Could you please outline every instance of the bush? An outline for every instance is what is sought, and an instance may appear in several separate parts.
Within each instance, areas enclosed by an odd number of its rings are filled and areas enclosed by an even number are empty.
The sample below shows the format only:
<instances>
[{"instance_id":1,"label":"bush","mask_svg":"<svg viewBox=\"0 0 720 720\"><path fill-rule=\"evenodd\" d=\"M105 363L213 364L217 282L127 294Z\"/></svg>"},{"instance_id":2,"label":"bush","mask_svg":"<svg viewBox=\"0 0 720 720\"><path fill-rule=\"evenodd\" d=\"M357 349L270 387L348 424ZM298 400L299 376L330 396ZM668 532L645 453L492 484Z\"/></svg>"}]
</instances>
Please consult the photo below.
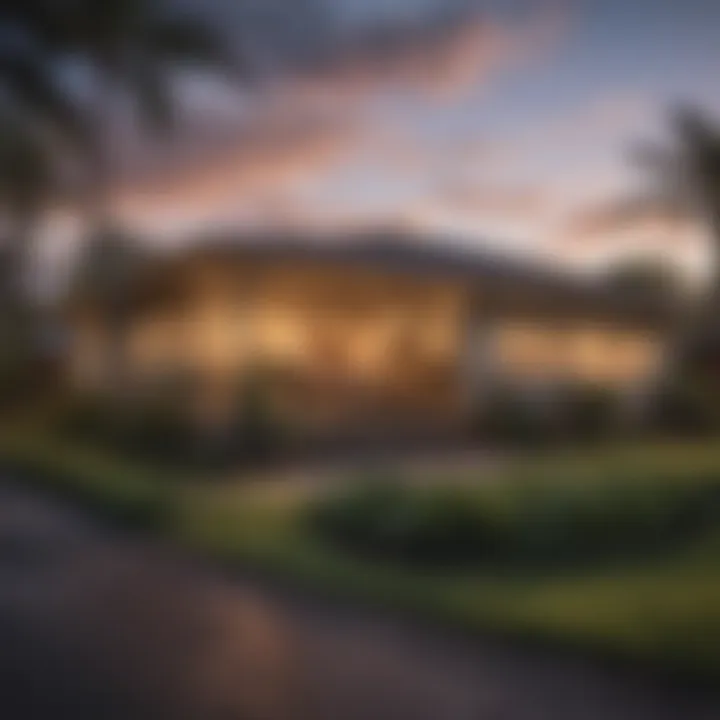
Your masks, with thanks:
<instances>
[{"instance_id":1,"label":"bush","mask_svg":"<svg viewBox=\"0 0 720 720\"><path fill-rule=\"evenodd\" d=\"M162 462L183 463L194 460L196 447L196 433L188 416L184 411L176 408L165 402L157 401L145 403L120 417L117 429L116 443L119 448L132 455Z\"/></svg>"},{"instance_id":2,"label":"bush","mask_svg":"<svg viewBox=\"0 0 720 720\"><path fill-rule=\"evenodd\" d=\"M566 437L571 440L590 441L596 441L606 439L615 436L620 428L621 418L620 399L615 391L598 385L588 384L579 384L569 388L562 399L563 423Z\"/></svg>"},{"instance_id":3,"label":"bush","mask_svg":"<svg viewBox=\"0 0 720 720\"><path fill-rule=\"evenodd\" d=\"M679 484L625 485L615 484L590 488L574 485L531 493L520 502L516 510L511 549L520 559L533 559L543 562L574 560L585 561L613 557L629 557L691 536L694 532L706 530L711 520L720 518L720 480L714 484L684 488Z\"/></svg>"},{"instance_id":4,"label":"bush","mask_svg":"<svg viewBox=\"0 0 720 720\"><path fill-rule=\"evenodd\" d=\"M288 438L287 427L282 421L270 391L271 382L267 374L256 371L241 378L238 385L235 413L231 421L229 435L229 454L237 459L250 462L262 461L271 458L281 452L287 444Z\"/></svg>"},{"instance_id":5,"label":"bush","mask_svg":"<svg viewBox=\"0 0 720 720\"><path fill-rule=\"evenodd\" d=\"M265 374L254 373L238 382L231 415L218 427L205 427L193 418L195 385L182 378L161 378L137 392L137 396L127 401L106 395L75 393L66 397L55 417L55 429L66 437L87 442L130 457L178 466L193 465L217 468L236 462L257 462L273 457L284 448L288 437L287 428L281 421L270 396Z\"/></svg>"},{"instance_id":6,"label":"bush","mask_svg":"<svg viewBox=\"0 0 720 720\"><path fill-rule=\"evenodd\" d=\"M351 493L324 500L309 510L310 525L316 533L332 543L357 554L414 563L449 565L485 562L548 565L626 557L692 537L720 521L720 477L704 482L615 483L589 486L563 484L539 487L519 487L500 493L457 488L429 489L397 485L367 485Z\"/></svg>"},{"instance_id":7,"label":"bush","mask_svg":"<svg viewBox=\"0 0 720 720\"><path fill-rule=\"evenodd\" d=\"M507 387L498 387L484 400L476 415L475 425L480 435L485 439L503 444L510 444L533 447L546 444L557 436L557 421L537 403L533 403L527 392Z\"/></svg>"},{"instance_id":8,"label":"bush","mask_svg":"<svg viewBox=\"0 0 720 720\"><path fill-rule=\"evenodd\" d=\"M58 369L53 362L30 353L12 353L4 352L5 348L0 348L0 416L9 416L30 403L36 403L57 392Z\"/></svg>"},{"instance_id":9,"label":"bush","mask_svg":"<svg viewBox=\"0 0 720 720\"><path fill-rule=\"evenodd\" d=\"M653 404L650 421L653 428L662 433L683 436L703 436L714 435L720 432L720 402L718 392L719 388L698 378L677 377L667 381L658 393Z\"/></svg>"},{"instance_id":10,"label":"bush","mask_svg":"<svg viewBox=\"0 0 720 720\"><path fill-rule=\"evenodd\" d=\"M90 438L96 440L105 435L109 429L110 417L108 405L98 396L92 393L84 392L67 393L61 400L59 406L55 408L52 418L53 429L64 437Z\"/></svg>"},{"instance_id":11,"label":"bush","mask_svg":"<svg viewBox=\"0 0 720 720\"><path fill-rule=\"evenodd\" d=\"M390 557L412 563L456 563L485 555L498 530L490 528L492 518L484 516L482 507L469 501L465 494L449 491L412 493L393 484L385 485L371 484L348 496L340 496L319 504L311 513L311 524L324 536L351 551L379 557Z\"/></svg>"},{"instance_id":12,"label":"bush","mask_svg":"<svg viewBox=\"0 0 720 720\"><path fill-rule=\"evenodd\" d=\"M165 478L85 450L74 449L61 443L40 436L4 443L0 451L2 468L7 471L9 477L23 484L28 482L49 492L78 503L110 520L132 527L155 530L166 526L173 518L174 506L170 487Z\"/></svg>"},{"instance_id":13,"label":"bush","mask_svg":"<svg viewBox=\"0 0 720 720\"><path fill-rule=\"evenodd\" d=\"M136 458L163 462L183 464L194 458L196 445L194 429L187 411L182 406L182 399L170 392L150 392L140 400L129 403L119 402L109 397L88 393L73 394L66 398L55 417L55 429L63 436Z\"/></svg>"},{"instance_id":14,"label":"bush","mask_svg":"<svg viewBox=\"0 0 720 720\"><path fill-rule=\"evenodd\" d=\"M564 442L597 441L615 436L620 426L620 407L618 395L611 390L597 385L579 383L556 389L545 398L534 398L531 391L504 387L498 388L486 399L476 416L476 428L483 437L491 441L523 447L553 446Z\"/></svg>"}]
</instances>

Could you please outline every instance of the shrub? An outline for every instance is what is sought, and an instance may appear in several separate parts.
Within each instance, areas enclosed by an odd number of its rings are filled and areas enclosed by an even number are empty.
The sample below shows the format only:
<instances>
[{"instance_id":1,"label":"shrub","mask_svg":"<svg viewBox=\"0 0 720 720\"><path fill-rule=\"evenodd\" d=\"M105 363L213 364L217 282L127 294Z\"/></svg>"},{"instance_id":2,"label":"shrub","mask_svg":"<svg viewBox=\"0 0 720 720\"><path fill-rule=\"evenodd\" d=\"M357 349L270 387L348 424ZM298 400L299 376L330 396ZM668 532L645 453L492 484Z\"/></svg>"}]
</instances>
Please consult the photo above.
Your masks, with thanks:
<instances>
[{"instance_id":1,"label":"shrub","mask_svg":"<svg viewBox=\"0 0 720 720\"><path fill-rule=\"evenodd\" d=\"M264 374L255 373L243 377L237 386L231 414L222 425L206 428L193 419L195 385L184 378L173 377L161 378L137 391L135 397L128 401L98 394L76 393L66 397L55 417L55 429L65 436L88 442L134 458L181 466L189 464L217 468L236 462L258 462L274 456L284 448L288 437L287 428L281 421L270 396L268 379Z\"/></svg>"},{"instance_id":2,"label":"shrub","mask_svg":"<svg viewBox=\"0 0 720 720\"><path fill-rule=\"evenodd\" d=\"M621 418L620 397L612 390L595 384L579 384L568 388L561 401L565 434L568 439L584 441L596 441L609 438L615 435L620 428Z\"/></svg>"},{"instance_id":3,"label":"shrub","mask_svg":"<svg viewBox=\"0 0 720 720\"><path fill-rule=\"evenodd\" d=\"M696 527L701 527L702 505L697 497L710 498L708 489L686 489L670 485L654 487L624 486L613 484L599 487L565 486L532 493L517 504L511 550L521 559L537 560L541 562L575 560L594 560L610 557L629 556L690 535Z\"/></svg>"},{"instance_id":4,"label":"shrub","mask_svg":"<svg viewBox=\"0 0 720 720\"><path fill-rule=\"evenodd\" d=\"M720 432L720 404L718 400L718 388L697 378L677 377L669 380L661 387L653 403L650 421L653 428L663 433L684 436L711 435Z\"/></svg>"},{"instance_id":5,"label":"shrub","mask_svg":"<svg viewBox=\"0 0 720 720\"><path fill-rule=\"evenodd\" d=\"M55 428L61 435L140 459L183 464L194 458L195 444L195 431L181 397L158 389L130 402L121 402L106 396L90 393L76 393L66 397L55 417Z\"/></svg>"},{"instance_id":6,"label":"shrub","mask_svg":"<svg viewBox=\"0 0 720 720\"><path fill-rule=\"evenodd\" d=\"M533 402L526 392L508 387L497 387L483 401L476 414L475 425L482 437L494 442L534 447L549 443L557 434L557 424L551 414L545 413L539 404Z\"/></svg>"},{"instance_id":7,"label":"shrub","mask_svg":"<svg viewBox=\"0 0 720 720\"><path fill-rule=\"evenodd\" d=\"M157 461L185 463L195 458L196 434L189 417L186 412L164 401L149 401L123 414L119 419L114 440L118 448L132 455Z\"/></svg>"},{"instance_id":8,"label":"shrub","mask_svg":"<svg viewBox=\"0 0 720 720\"><path fill-rule=\"evenodd\" d=\"M97 394L89 392L72 392L66 394L61 400L52 417L53 429L64 437L90 440L94 442L109 440L113 425L113 415L107 401Z\"/></svg>"},{"instance_id":9,"label":"shrub","mask_svg":"<svg viewBox=\"0 0 720 720\"><path fill-rule=\"evenodd\" d=\"M78 503L112 521L142 529L158 529L172 521L174 511L173 496L166 478L85 450L74 449L52 440L38 436L3 444L1 455L2 468L8 471L8 476L23 484L29 481L35 486Z\"/></svg>"},{"instance_id":10,"label":"shrub","mask_svg":"<svg viewBox=\"0 0 720 720\"><path fill-rule=\"evenodd\" d=\"M393 484L380 484L372 483L348 496L339 496L320 504L311 511L310 523L323 535L351 551L379 557L389 557L413 563L442 563L466 561L485 553L496 532L489 527L489 518L483 517L483 508L469 501L464 494L450 491L413 493Z\"/></svg>"},{"instance_id":11,"label":"shrub","mask_svg":"<svg viewBox=\"0 0 720 720\"><path fill-rule=\"evenodd\" d=\"M288 440L287 426L283 423L270 391L271 382L268 374L256 371L242 377L238 384L235 412L230 424L228 453L238 459L251 462L266 460L281 452Z\"/></svg>"},{"instance_id":12,"label":"shrub","mask_svg":"<svg viewBox=\"0 0 720 720\"><path fill-rule=\"evenodd\" d=\"M720 520L720 477L698 482L618 482L591 485L565 484L485 491L457 488L417 488L396 484L364 486L359 490L322 501L310 509L310 525L319 536L351 552L412 563L447 565L482 562L548 565L627 557L692 537Z\"/></svg>"},{"instance_id":13,"label":"shrub","mask_svg":"<svg viewBox=\"0 0 720 720\"><path fill-rule=\"evenodd\" d=\"M56 368L52 363L43 360L35 354L18 352L14 353L8 353L5 348L0 348L0 415L8 415L15 412L29 402L35 402L47 394L55 392Z\"/></svg>"},{"instance_id":14,"label":"shrub","mask_svg":"<svg viewBox=\"0 0 720 720\"><path fill-rule=\"evenodd\" d=\"M553 446L564 442L597 441L617 436L621 421L619 397L612 390L598 385L578 383L550 390L546 398L535 398L530 390L514 389L506 387L497 388L487 397L476 415L476 426L482 436L491 441L523 447Z\"/></svg>"}]
</instances>

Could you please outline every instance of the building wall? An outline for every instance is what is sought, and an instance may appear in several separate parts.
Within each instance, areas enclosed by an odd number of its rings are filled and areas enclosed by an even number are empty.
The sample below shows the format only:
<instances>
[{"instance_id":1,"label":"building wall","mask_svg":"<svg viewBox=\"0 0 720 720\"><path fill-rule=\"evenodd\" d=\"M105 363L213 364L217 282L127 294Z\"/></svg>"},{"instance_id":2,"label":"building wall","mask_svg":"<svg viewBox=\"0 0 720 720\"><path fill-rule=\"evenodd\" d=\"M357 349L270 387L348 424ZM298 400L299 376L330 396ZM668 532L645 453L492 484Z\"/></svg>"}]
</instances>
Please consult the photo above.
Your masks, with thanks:
<instances>
[{"instance_id":1,"label":"building wall","mask_svg":"<svg viewBox=\"0 0 720 720\"><path fill-rule=\"evenodd\" d=\"M574 321L555 328L551 322L541 326L537 323L507 321L497 327L492 340L493 363L502 375L522 381L547 381L562 380L616 386L631 385L645 380L659 369L662 356L662 344L658 335L648 330L626 329L588 321Z\"/></svg>"},{"instance_id":2,"label":"building wall","mask_svg":"<svg viewBox=\"0 0 720 720\"><path fill-rule=\"evenodd\" d=\"M449 420L457 415L456 366L463 340L465 293L461 287L445 282L384 276L356 270L286 267L234 267L198 266L189 271L182 283L181 302L146 311L131 324L125 343L129 374L140 383L173 374L190 374L205 387L209 405L222 415L242 376L253 370L270 371L278 387L277 396L285 411L308 425L369 424L373 418L397 424L426 420ZM103 335L96 320L77 323L73 367L80 382L103 384Z\"/></svg>"},{"instance_id":3,"label":"building wall","mask_svg":"<svg viewBox=\"0 0 720 720\"><path fill-rule=\"evenodd\" d=\"M199 380L210 416L226 412L242 376L253 370L271 371L277 402L303 425L320 428L409 426L433 423L443 425L461 422L480 395L500 380L529 385L568 380L620 386L638 385L655 373L662 355L662 343L655 333L580 319L557 321L557 315L533 320L504 314L500 306L472 318L470 309L477 306L477 296L458 283L376 274L356 269L249 265L226 267L209 264L193 266L178 274L179 291L176 301L149 307L130 326L125 343L129 375L140 383L175 374L185 374ZM77 380L89 385L113 382L104 373L102 325L90 316L77 323L72 366Z\"/></svg>"}]
</instances>

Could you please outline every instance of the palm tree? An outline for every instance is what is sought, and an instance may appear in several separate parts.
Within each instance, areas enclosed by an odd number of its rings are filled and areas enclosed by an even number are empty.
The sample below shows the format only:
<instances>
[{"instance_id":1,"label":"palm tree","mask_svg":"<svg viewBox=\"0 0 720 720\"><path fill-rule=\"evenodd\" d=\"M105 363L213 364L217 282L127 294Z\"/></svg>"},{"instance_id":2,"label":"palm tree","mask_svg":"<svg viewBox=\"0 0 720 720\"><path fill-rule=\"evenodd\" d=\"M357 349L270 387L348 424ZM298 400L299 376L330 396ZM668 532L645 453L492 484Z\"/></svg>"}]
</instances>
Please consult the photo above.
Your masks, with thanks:
<instances>
[{"instance_id":1,"label":"palm tree","mask_svg":"<svg viewBox=\"0 0 720 720\"><path fill-rule=\"evenodd\" d=\"M0 210L5 221L3 290L15 293L20 289L26 259L31 255L30 245L40 216L59 190L59 164L70 151L88 152L90 130L80 110L59 82L54 60L40 41L40 26L44 21L40 3L33 0L6 0L0 9ZM34 12L37 16L34 28L28 22Z\"/></svg>"},{"instance_id":2,"label":"palm tree","mask_svg":"<svg viewBox=\"0 0 720 720\"><path fill-rule=\"evenodd\" d=\"M126 349L125 345L128 324L135 299L135 292L143 273L152 262L152 254L140 240L125 233L120 228L107 226L95 232L91 242L87 243L76 263L70 290L74 303L90 304L102 320L105 332L106 357L104 363L108 377L115 389L125 391Z\"/></svg>"},{"instance_id":3,"label":"palm tree","mask_svg":"<svg viewBox=\"0 0 720 720\"><path fill-rule=\"evenodd\" d=\"M8 274L17 279L25 268L34 222L53 194L52 171L60 147L71 147L82 156L89 179L85 205L93 227L89 240L100 254L115 255L108 249L118 245L116 229L108 205L113 168L112 135L118 105L132 101L144 128L152 130L171 128L174 118L173 81L182 69L202 67L237 78L245 67L208 23L154 0L75 0L60 4L51 0L8 0L0 11L0 29L11 42L0 42L0 82L10 98L39 124L54 130L56 143L40 143L18 125L0 130L0 202L14 220L12 269ZM123 298L129 291L133 273L122 271L104 286L103 307L108 311L108 326L114 330L114 341L108 343L108 363L120 372L124 334ZM78 59L93 71L94 88L90 102L84 105L70 92L63 89L57 68L70 59Z\"/></svg>"},{"instance_id":4,"label":"palm tree","mask_svg":"<svg viewBox=\"0 0 720 720\"><path fill-rule=\"evenodd\" d=\"M37 355L41 315L29 291L28 272L35 249L36 228L41 219L44 209L59 190L59 173L55 163L56 155L49 148L50 139L25 116L5 106L0 112L0 214L3 219L3 235L0 245L0 397L0 402L19 399L23 389L30 389Z\"/></svg>"},{"instance_id":5,"label":"palm tree","mask_svg":"<svg viewBox=\"0 0 720 720\"><path fill-rule=\"evenodd\" d=\"M120 110L127 104L133 104L143 126L150 131L167 130L173 123L176 106L172 83L183 69L203 68L215 73L225 73L232 79L247 79L251 66L240 57L237 47L231 50L218 31L202 18L156 0L76 0L62 4L48 0L15 1L9 17L33 39L43 56L61 61L76 57L93 71L92 96L82 121L85 149L92 167L89 202L99 222L109 221L106 204L112 170L112 133ZM69 121L73 114L63 109Z\"/></svg>"},{"instance_id":6,"label":"palm tree","mask_svg":"<svg viewBox=\"0 0 720 720\"><path fill-rule=\"evenodd\" d=\"M0 335L5 352L13 350L22 356L28 350L31 341L33 309L29 293L27 272L34 250L35 231L43 209L58 190L59 179L53 155L48 149L48 139L24 117L6 108L0 114L0 213L4 219L3 237L0 246Z\"/></svg>"},{"instance_id":7,"label":"palm tree","mask_svg":"<svg viewBox=\"0 0 720 720\"><path fill-rule=\"evenodd\" d=\"M666 391L683 407L692 408L691 415L697 417L717 417L717 374L713 365L719 357L720 303L720 126L702 112L693 108L684 108L675 113L672 122L673 138L670 144L645 146L638 154L643 167L650 171L651 192L644 200L634 205L642 211L643 205L661 209L668 216L680 219L697 219L706 225L710 258L710 275L707 287L695 295L693 301L678 306L671 340L665 378Z\"/></svg>"},{"instance_id":8,"label":"palm tree","mask_svg":"<svg viewBox=\"0 0 720 720\"><path fill-rule=\"evenodd\" d=\"M630 257L614 263L605 271L603 281L605 288L631 301L645 302L663 306L670 309L682 302L686 292L683 276L669 263L644 257Z\"/></svg>"},{"instance_id":9,"label":"palm tree","mask_svg":"<svg viewBox=\"0 0 720 720\"><path fill-rule=\"evenodd\" d=\"M696 108L683 108L675 113L672 123L674 139L667 145L646 145L639 150L638 159L641 165L650 172L652 187L647 202L678 218L697 218L707 226L712 262L712 268L709 298L716 299L720 291L720 125Z\"/></svg>"},{"instance_id":10,"label":"palm tree","mask_svg":"<svg viewBox=\"0 0 720 720\"><path fill-rule=\"evenodd\" d=\"M6 289L12 286L19 290L22 270L25 266L24 259L32 251L30 246L35 226L41 212L56 189L57 180L51 154L42 135L15 113L5 112L0 118L0 208L6 224L4 264L5 273L4 284Z\"/></svg>"},{"instance_id":11,"label":"palm tree","mask_svg":"<svg viewBox=\"0 0 720 720\"><path fill-rule=\"evenodd\" d=\"M90 241L95 247L94 257L107 272L101 273L105 279L99 300L108 331L105 363L112 376L112 387L120 398L126 393L125 373L127 324L128 320L127 304L132 293L138 267L132 246L117 228L108 205L114 164L112 135L116 112L127 100L133 103L142 127L152 132L173 127L176 108L172 82L184 67L200 67L236 76L241 68L236 59L211 27L192 16L176 14L154 0L76 0L73 11L50 28L50 40L59 27L63 44L86 58L94 70L95 82L94 112L91 119L92 145L92 190L88 196L88 209L93 218Z\"/></svg>"}]
</instances>

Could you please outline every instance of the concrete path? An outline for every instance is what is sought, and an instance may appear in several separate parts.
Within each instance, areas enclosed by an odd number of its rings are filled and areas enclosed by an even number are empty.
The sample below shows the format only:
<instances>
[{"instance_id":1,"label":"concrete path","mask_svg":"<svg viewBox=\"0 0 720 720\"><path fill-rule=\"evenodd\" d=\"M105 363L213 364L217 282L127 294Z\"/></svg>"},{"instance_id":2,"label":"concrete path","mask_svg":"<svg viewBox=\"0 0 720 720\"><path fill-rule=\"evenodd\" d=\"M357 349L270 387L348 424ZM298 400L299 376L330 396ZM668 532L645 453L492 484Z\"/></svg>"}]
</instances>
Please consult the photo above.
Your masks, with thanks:
<instances>
[{"instance_id":1,"label":"concrete path","mask_svg":"<svg viewBox=\"0 0 720 720\"><path fill-rule=\"evenodd\" d=\"M4 488L0 492L0 718L4 720L67 719L230 720L560 720L719 720L720 694L666 686L626 671L613 671L546 651L521 649L503 643L466 640L395 619L264 586L248 579L226 578L164 547L108 531L62 504Z\"/></svg>"}]
</instances>

